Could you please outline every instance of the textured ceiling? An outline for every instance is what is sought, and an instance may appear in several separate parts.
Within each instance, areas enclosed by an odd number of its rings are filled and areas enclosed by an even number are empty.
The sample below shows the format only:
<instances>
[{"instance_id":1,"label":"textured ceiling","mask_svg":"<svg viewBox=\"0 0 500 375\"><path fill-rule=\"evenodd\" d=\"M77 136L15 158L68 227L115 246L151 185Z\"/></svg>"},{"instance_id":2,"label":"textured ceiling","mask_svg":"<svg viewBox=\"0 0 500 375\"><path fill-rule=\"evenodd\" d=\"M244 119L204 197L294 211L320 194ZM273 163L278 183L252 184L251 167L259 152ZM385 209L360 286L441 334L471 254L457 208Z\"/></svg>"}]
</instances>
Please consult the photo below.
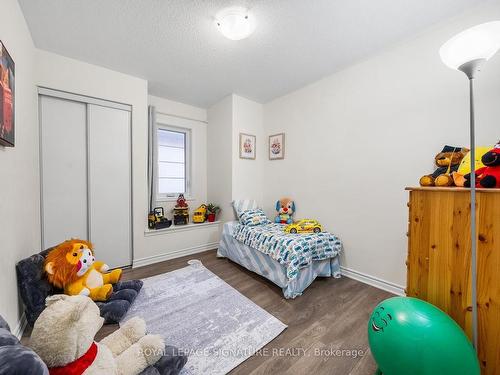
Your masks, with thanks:
<instances>
[{"instance_id":1,"label":"textured ceiling","mask_svg":"<svg viewBox=\"0 0 500 375\"><path fill-rule=\"evenodd\" d=\"M156 95L203 107L209 106L231 92L262 102L268 101L321 78L393 44L412 36L435 23L459 13L482 0L256 0L252 1L198 0L19 0L37 47L67 56L147 79L150 93ZM232 41L224 38L213 25L213 18L220 9L232 5L248 6L255 15L257 24L256 32L244 41Z\"/></svg>"}]
</instances>

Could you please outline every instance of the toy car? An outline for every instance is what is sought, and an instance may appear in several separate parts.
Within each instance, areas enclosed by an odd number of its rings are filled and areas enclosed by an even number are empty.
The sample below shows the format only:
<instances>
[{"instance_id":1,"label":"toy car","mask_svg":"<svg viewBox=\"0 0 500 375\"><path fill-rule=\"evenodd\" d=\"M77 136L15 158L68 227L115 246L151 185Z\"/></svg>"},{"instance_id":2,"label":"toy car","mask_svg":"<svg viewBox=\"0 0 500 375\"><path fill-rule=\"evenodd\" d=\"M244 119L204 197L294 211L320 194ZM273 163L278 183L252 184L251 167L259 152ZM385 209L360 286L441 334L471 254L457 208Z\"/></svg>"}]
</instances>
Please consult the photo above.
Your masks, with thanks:
<instances>
[{"instance_id":1,"label":"toy car","mask_svg":"<svg viewBox=\"0 0 500 375\"><path fill-rule=\"evenodd\" d=\"M205 204L201 204L193 213L193 217L192 219L193 223L204 223L206 219L207 213L207 207Z\"/></svg>"},{"instance_id":2,"label":"toy car","mask_svg":"<svg viewBox=\"0 0 500 375\"><path fill-rule=\"evenodd\" d=\"M155 207L154 210L149 213L148 218L148 225L149 229L161 229L170 227L172 225L172 221L168 219L164 216L164 212L163 207Z\"/></svg>"},{"instance_id":3,"label":"toy car","mask_svg":"<svg viewBox=\"0 0 500 375\"><path fill-rule=\"evenodd\" d=\"M189 222L189 210L186 206L185 208L175 208L173 209L174 215L174 225L187 225Z\"/></svg>"},{"instance_id":4,"label":"toy car","mask_svg":"<svg viewBox=\"0 0 500 375\"><path fill-rule=\"evenodd\" d=\"M291 224L290 224L285 228L285 232L294 234L297 233L319 233L323 231L322 225L316 220L310 219L303 219L299 221Z\"/></svg>"}]
</instances>

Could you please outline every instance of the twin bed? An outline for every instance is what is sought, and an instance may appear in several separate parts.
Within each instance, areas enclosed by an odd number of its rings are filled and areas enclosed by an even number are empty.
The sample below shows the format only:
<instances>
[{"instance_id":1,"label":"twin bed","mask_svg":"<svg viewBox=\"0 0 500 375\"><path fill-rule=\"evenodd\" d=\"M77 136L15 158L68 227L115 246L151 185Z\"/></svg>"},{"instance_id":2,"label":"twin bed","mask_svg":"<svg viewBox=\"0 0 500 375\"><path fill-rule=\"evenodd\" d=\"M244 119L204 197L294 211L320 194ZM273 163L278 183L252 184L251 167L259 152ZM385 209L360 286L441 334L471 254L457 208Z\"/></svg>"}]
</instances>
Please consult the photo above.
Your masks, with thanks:
<instances>
[{"instance_id":1,"label":"twin bed","mask_svg":"<svg viewBox=\"0 0 500 375\"><path fill-rule=\"evenodd\" d=\"M258 225L245 225L237 221L231 221L224 224L221 238L217 254L220 257L225 257L266 278L281 288L286 299L294 298L302 294L305 289L318 277L330 277L341 278L339 256L342 250L342 243L337 237L329 233L286 234L283 230L285 225L266 222ZM232 203L238 216L245 211L254 209L256 205L254 201L236 201Z\"/></svg>"}]
</instances>

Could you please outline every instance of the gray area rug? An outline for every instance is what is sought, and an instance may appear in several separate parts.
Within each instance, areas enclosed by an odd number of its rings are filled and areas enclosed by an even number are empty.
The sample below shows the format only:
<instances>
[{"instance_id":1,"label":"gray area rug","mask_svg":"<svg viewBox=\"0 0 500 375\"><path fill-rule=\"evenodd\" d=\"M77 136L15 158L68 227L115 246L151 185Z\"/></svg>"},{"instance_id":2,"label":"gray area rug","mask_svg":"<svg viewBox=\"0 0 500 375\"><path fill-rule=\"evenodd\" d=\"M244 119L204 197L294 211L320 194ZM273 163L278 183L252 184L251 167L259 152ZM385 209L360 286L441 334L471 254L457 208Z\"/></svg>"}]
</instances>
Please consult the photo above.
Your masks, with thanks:
<instances>
[{"instance_id":1,"label":"gray area rug","mask_svg":"<svg viewBox=\"0 0 500 375\"><path fill-rule=\"evenodd\" d=\"M287 326L237 291L203 266L200 261L192 260L187 267L168 273L144 279L144 285L133 305L122 322L136 316L143 318L146 322L148 331L162 336L167 344L176 346L189 357L182 374L225 374L248 358L281 333Z\"/></svg>"}]
</instances>

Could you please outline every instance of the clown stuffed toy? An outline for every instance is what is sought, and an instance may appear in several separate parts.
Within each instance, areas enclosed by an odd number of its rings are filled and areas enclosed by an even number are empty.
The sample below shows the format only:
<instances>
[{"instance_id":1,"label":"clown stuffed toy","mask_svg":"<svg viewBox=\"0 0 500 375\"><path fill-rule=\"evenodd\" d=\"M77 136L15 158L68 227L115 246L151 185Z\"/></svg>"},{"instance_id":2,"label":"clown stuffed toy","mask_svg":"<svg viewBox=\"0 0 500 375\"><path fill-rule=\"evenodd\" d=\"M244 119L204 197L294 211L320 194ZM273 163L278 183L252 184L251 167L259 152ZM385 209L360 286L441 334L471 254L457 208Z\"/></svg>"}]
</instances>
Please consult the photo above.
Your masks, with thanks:
<instances>
[{"instance_id":1,"label":"clown stuffed toy","mask_svg":"<svg viewBox=\"0 0 500 375\"><path fill-rule=\"evenodd\" d=\"M113 291L112 284L116 283L120 280L122 269L115 269L109 272L109 266L100 261L96 261L94 255L91 243L80 239L73 239L64 242L53 248L47 255L44 266L47 276L49 282L58 288L63 289L65 294L72 295L81 295L88 296L95 301L105 301L109 298Z\"/></svg>"},{"instance_id":2,"label":"clown stuffed toy","mask_svg":"<svg viewBox=\"0 0 500 375\"><path fill-rule=\"evenodd\" d=\"M292 216L295 211L295 205L294 201L288 198L283 198L276 202L276 209L278 213L275 219L275 223L290 224L293 222Z\"/></svg>"},{"instance_id":3,"label":"clown stuffed toy","mask_svg":"<svg viewBox=\"0 0 500 375\"><path fill-rule=\"evenodd\" d=\"M476 187L481 188L500 188L500 140L493 148L482 156L481 160L484 165L485 166L480 168L475 171L476 179ZM468 174L464 176L465 178L465 186L470 188L470 174Z\"/></svg>"}]
</instances>

